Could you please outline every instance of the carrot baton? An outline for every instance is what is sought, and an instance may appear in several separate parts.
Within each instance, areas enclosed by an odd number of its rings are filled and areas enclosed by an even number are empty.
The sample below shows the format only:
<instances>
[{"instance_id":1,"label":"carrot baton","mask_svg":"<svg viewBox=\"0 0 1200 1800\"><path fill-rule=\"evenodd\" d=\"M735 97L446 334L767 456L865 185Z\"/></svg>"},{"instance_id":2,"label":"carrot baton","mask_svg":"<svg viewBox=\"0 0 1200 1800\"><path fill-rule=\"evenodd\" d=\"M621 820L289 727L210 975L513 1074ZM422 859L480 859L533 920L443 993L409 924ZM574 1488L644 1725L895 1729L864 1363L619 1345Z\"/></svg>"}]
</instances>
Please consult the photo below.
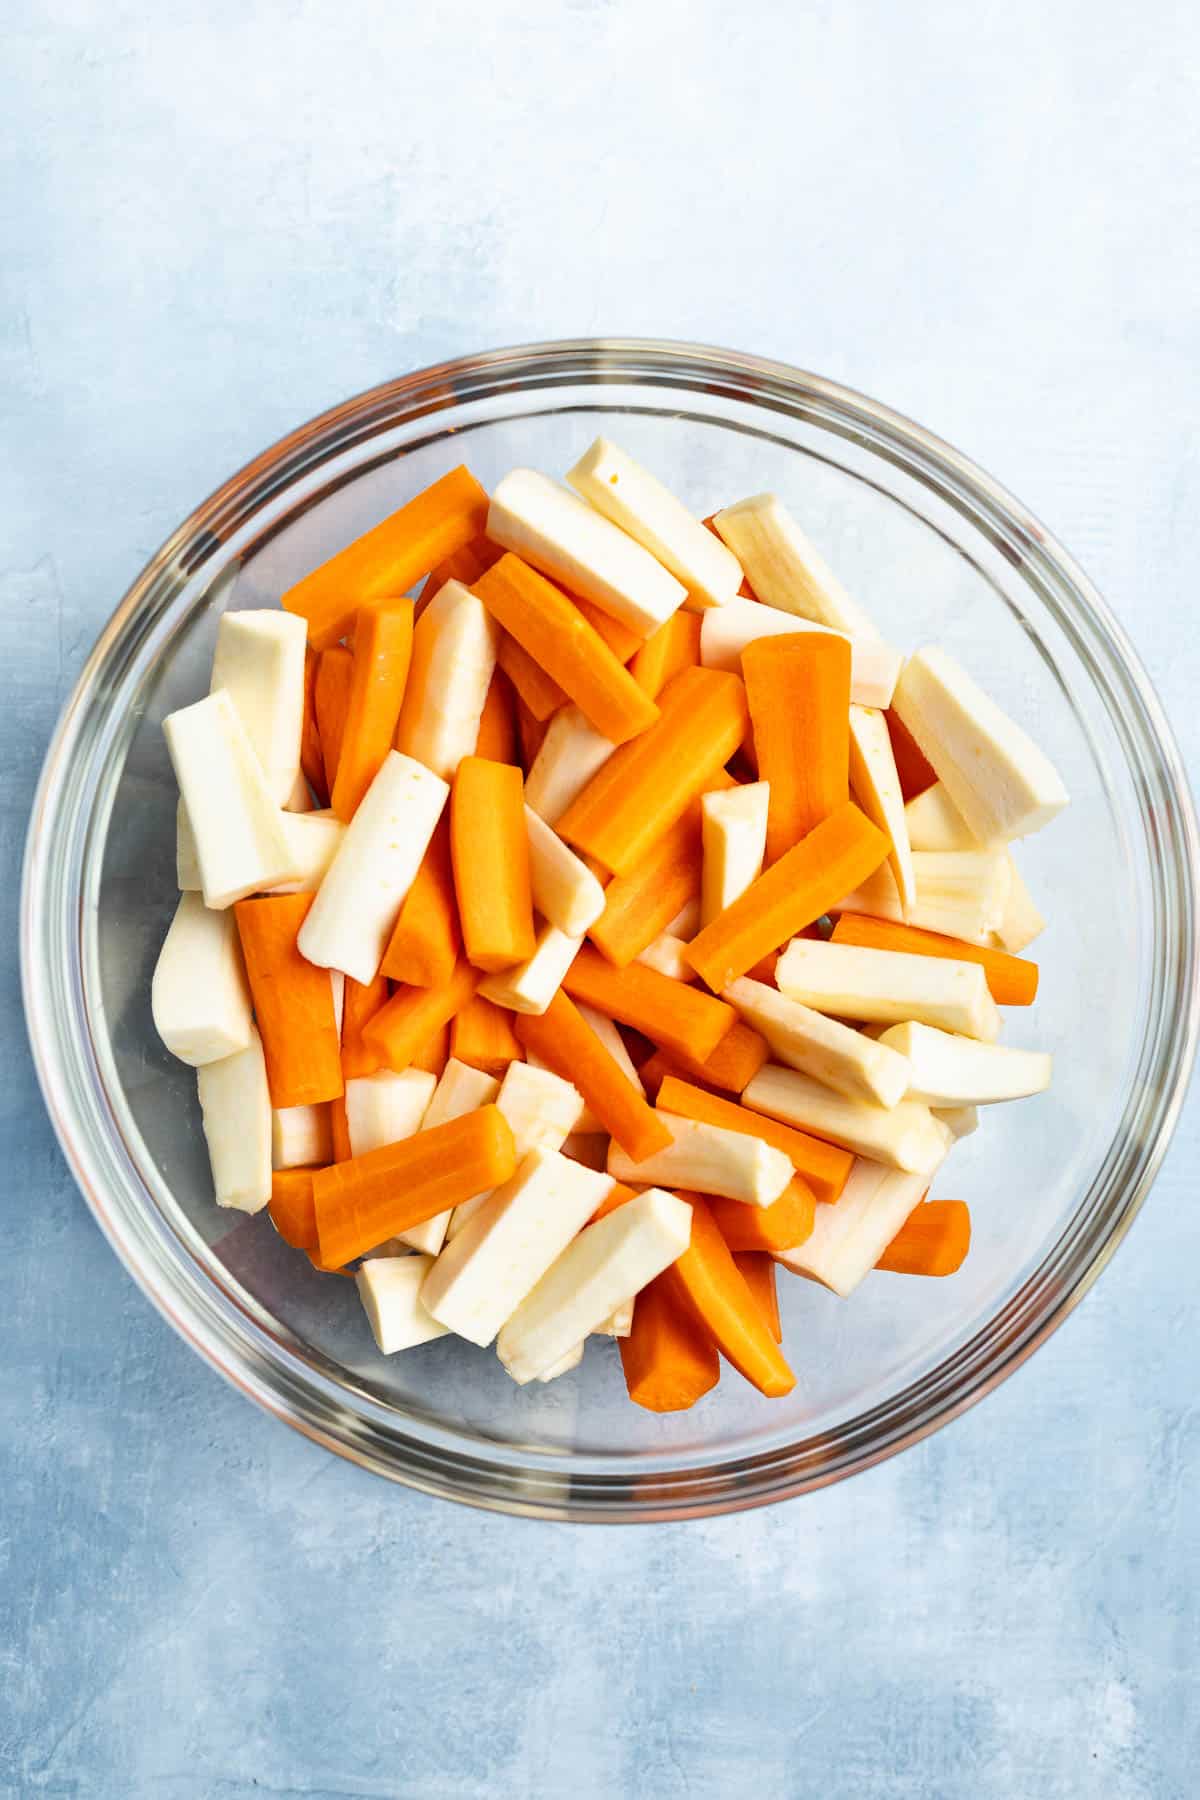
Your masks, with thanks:
<instances>
[{"instance_id":1,"label":"carrot baton","mask_svg":"<svg viewBox=\"0 0 1200 1800\"><path fill-rule=\"evenodd\" d=\"M319 653L314 689L314 713L321 744L325 790L331 795L335 782L349 702L353 662L351 651L340 645L334 645Z\"/></svg>"},{"instance_id":2,"label":"carrot baton","mask_svg":"<svg viewBox=\"0 0 1200 1800\"><path fill-rule=\"evenodd\" d=\"M502 553L485 538L478 538L439 561L430 571L423 584L415 604L415 614L417 619L447 581L454 580L469 588Z\"/></svg>"},{"instance_id":3,"label":"carrot baton","mask_svg":"<svg viewBox=\"0 0 1200 1800\"><path fill-rule=\"evenodd\" d=\"M499 636L498 665L508 678L519 699L539 724L543 724L567 702L566 693L529 651L506 632Z\"/></svg>"},{"instance_id":4,"label":"carrot baton","mask_svg":"<svg viewBox=\"0 0 1200 1800\"><path fill-rule=\"evenodd\" d=\"M618 1342L629 1398L636 1404L657 1413L686 1410L718 1384L720 1373L719 1356L715 1345L688 1308L670 1293L669 1271L648 1284L637 1296L631 1333Z\"/></svg>"},{"instance_id":5,"label":"carrot baton","mask_svg":"<svg viewBox=\"0 0 1200 1800\"><path fill-rule=\"evenodd\" d=\"M411 1137L317 1172L312 1183L321 1262L328 1268L341 1267L387 1240L470 1198L474 1194L500 1185L515 1173L516 1157L511 1128L495 1105L489 1105Z\"/></svg>"},{"instance_id":6,"label":"carrot baton","mask_svg":"<svg viewBox=\"0 0 1200 1800\"><path fill-rule=\"evenodd\" d=\"M1000 950L978 945L913 926L889 922L858 914L844 913L837 921L830 941L859 947L890 950L978 964L983 968L992 997L997 1004L1022 1006L1032 1004L1037 994L1039 973L1038 964Z\"/></svg>"},{"instance_id":7,"label":"carrot baton","mask_svg":"<svg viewBox=\"0 0 1200 1800\"><path fill-rule=\"evenodd\" d=\"M776 1286L776 1265L772 1257L759 1251L735 1251L733 1255L734 1263L750 1291L777 1344L782 1343L782 1330Z\"/></svg>"},{"instance_id":8,"label":"carrot baton","mask_svg":"<svg viewBox=\"0 0 1200 1800\"><path fill-rule=\"evenodd\" d=\"M768 1060L769 1050L766 1038L739 1019L723 1037L710 1057L700 1061L675 1048L657 1051L643 1068L642 1074L648 1088L661 1082L666 1075L684 1075L706 1087L739 1095Z\"/></svg>"},{"instance_id":9,"label":"carrot baton","mask_svg":"<svg viewBox=\"0 0 1200 1800\"><path fill-rule=\"evenodd\" d=\"M448 821L444 813L433 833L420 867L402 904L380 967L381 974L392 980L414 986L436 987L448 982L463 948L455 896Z\"/></svg>"},{"instance_id":10,"label":"carrot baton","mask_svg":"<svg viewBox=\"0 0 1200 1800\"><path fill-rule=\"evenodd\" d=\"M639 736L618 748L588 781L557 822L560 835L617 875L628 871L676 821L696 797L713 785L713 778L742 741L749 723L744 688L739 678L724 671L688 667L670 682L661 695L659 720Z\"/></svg>"},{"instance_id":11,"label":"carrot baton","mask_svg":"<svg viewBox=\"0 0 1200 1800\"><path fill-rule=\"evenodd\" d=\"M666 685L685 668L700 665L700 614L680 611L666 620L646 641L633 657L630 666L630 674L638 685L651 700L656 699Z\"/></svg>"},{"instance_id":12,"label":"carrot baton","mask_svg":"<svg viewBox=\"0 0 1200 1800\"><path fill-rule=\"evenodd\" d=\"M837 900L867 878L889 853L889 840L849 801L826 818L761 875L741 897L702 930L687 949L687 960L709 986L719 993L768 953L823 915Z\"/></svg>"},{"instance_id":13,"label":"carrot baton","mask_svg":"<svg viewBox=\"0 0 1200 1800\"><path fill-rule=\"evenodd\" d=\"M439 1079L444 1071L450 1055L450 1026L444 1024L437 1029L416 1054L409 1065L411 1069L431 1073Z\"/></svg>"},{"instance_id":14,"label":"carrot baton","mask_svg":"<svg viewBox=\"0 0 1200 1800\"><path fill-rule=\"evenodd\" d=\"M741 656L760 779L769 784L766 862L770 865L849 799L849 724L851 653L849 641L830 632L798 632L794 635L764 639L747 645Z\"/></svg>"},{"instance_id":15,"label":"carrot baton","mask_svg":"<svg viewBox=\"0 0 1200 1800\"><path fill-rule=\"evenodd\" d=\"M561 988L542 1015L521 1015L514 1021L517 1038L551 1069L575 1085L588 1107L621 1148L634 1160L643 1159L669 1146L672 1136Z\"/></svg>"},{"instance_id":16,"label":"carrot baton","mask_svg":"<svg viewBox=\"0 0 1200 1800\"><path fill-rule=\"evenodd\" d=\"M287 1244L294 1248L314 1252L318 1246L313 1187L314 1168L302 1168L275 1170L272 1175L272 1187L268 1210L276 1229Z\"/></svg>"},{"instance_id":17,"label":"carrot baton","mask_svg":"<svg viewBox=\"0 0 1200 1800\"><path fill-rule=\"evenodd\" d=\"M363 1028L364 1049L378 1057L380 1065L399 1071L410 1066L433 1036L465 1006L474 993L480 978L479 972L460 960L447 982L437 987L402 987Z\"/></svg>"},{"instance_id":18,"label":"carrot baton","mask_svg":"<svg viewBox=\"0 0 1200 1800\"><path fill-rule=\"evenodd\" d=\"M760 1137L788 1154L796 1171L812 1190L817 1201L825 1204L837 1202L855 1161L853 1153L753 1112L749 1109L669 1075L659 1088L657 1102L664 1111L737 1130Z\"/></svg>"},{"instance_id":19,"label":"carrot baton","mask_svg":"<svg viewBox=\"0 0 1200 1800\"><path fill-rule=\"evenodd\" d=\"M292 586L281 598L284 609L307 618L310 642L320 650L342 638L351 627L357 609L403 595L441 560L486 532L488 496L464 466L458 466Z\"/></svg>"},{"instance_id":20,"label":"carrot baton","mask_svg":"<svg viewBox=\"0 0 1200 1800\"><path fill-rule=\"evenodd\" d=\"M494 971L531 958L535 947L528 840L524 811L523 779L519 769L472 756L463 758L455 774L450 803L450 836L455 889L467 958L482 971Z\"/></svg>"},{"instance_id":21,"label":"carrot baton","mask_svg":"<svg viewBox=\"0 0 1200 1800\"><path fill-rule=\"evenodd\" d=\"M344 1090L339 1041L329 972L308 962L297 948L297 936L315 898L310 894L294 894L237 901L235 915L265 1058L272 1106L282 1108L319 1103L340 1096Z\"/></svg>"},{"instance_id":22,"label":"carrot baton","mask_svg":"<svg viewBox=\"0 0 1200 1800\"><path fill-rule=\"evenodd\" d=\"M743 1376L768 1397L782 1397L793 1389L796 1380L780 1351L703 1198L690 1192L680 1195L694 1207L690 1247L665 1274L671 1292L684 1304L690 1304L721 1352Z\"/></svg>"},{"instance_id":23,"label":"carrot baton","mask_svg":"<svg viewBox=\"0 0 1200 1800\"><path fill-rule=\"evenodd\" d=\"M645 641L644 635L621 621L607 614L601 609L577 594L572 593L570 599L583 617L594 629L620 663L626 666Z\"/></svg>"},{"instance_id":24,"label":"carrot baton","mask_svg":"<svg viewBox=\"0 0 1200 1800\"><path fill-rule=\"evenodd\" d=\"M712 1055L720 1041L736 1022L736 1014L727 1004L637 962L616 970L590 946L584 943L563 980L566 993L673 1051L680 1051L701 1061Z\"/></svg>"},{"instance_id":25,"label":"carrot baton","mask_svg":"<svg viewBox=\"0 0 1200 1800\"><path fill-rule=\"evenodd\" d=\"M609 961L622 968L637 958L701 892L701 796L693 800L682 815L626 873L612 877L605 889L605 910L587 933ZM733 780L722 768L710 781L707 792L733 788Z\"/></svg>"},{"instance_id":26,"label":"carrot baton","mask_svg":"<svg viewBox=\"0 0 1200 1800\"><path fill-rule=\"evenodd\" d=\"M516 764L519 760L514 699L510 681L501 669L496 669L493 673L480 719L474 754L491 761Z\"/></svg>"},{"instance_id":27,"label":"carrot baton","mask_svg":"<svg viewBox=\"0 0 1200 1800\"><path fill-rule=\"evenodd\" d=\"M780 1198L767 1208L752 1207L720 1196L706 1195L707 1202L724 1239L732 1252L774 1252L795 1248L810 1237L815 1222L816 1202L812 1190L800 1175L796 1175Z\"/></svg>"},{"instance_id":28,"label":"carrot baton","mask_svg":"<svg viewBox=\"0 0 1200 1800\"><path fill-rule=\"evenodd\" d=\"M459 1061L494 1076L503 1076L511 1063L524 1061L524 1052L514 1030L515 1017L512 1012L477 993L456 1014L451 1024L450 1054Z\"/></svg>"},{"instance_id":29,"label":"carrot baton","mask_svg":"<svg viewBox=\"0 0 1200 1800\"><path fill-rule=\"evenodd\" d=\"M954 1274L961 1266L970 1248L971 1230L969 1207L962 1201L950 1200L919 1203L876 1262L876 1269L903 1274L939 1277Z\"/></svg>"},{"instance_id":30,"label":"carrot baton","mask_svg":"<svg viewBox=\"0 0 1200 1800\"><path fill-rule=\"evenodd\" d=\"M388 999L388 983L381 973L370 983L362 984L347 976L345 982L341 1039L341 1059L344 1078L349 1079L365 1076L376 1072L380 1066L380 1059L364 1045L362 1036L365 1026L381 1009Z\"/></svg>"},{"instance_id":31,"label":"carrot baton","mask_svg":"<svg viewBox=\"0 0 1200 1800\"><path fill-rule=\"evenodd\" d=\"M357 613L349 690L337 771L331 794L331 805L337 816L348 823L391 748L407 680L413 638L413 605L406 598Z\"/></svg>"}]
</instances>

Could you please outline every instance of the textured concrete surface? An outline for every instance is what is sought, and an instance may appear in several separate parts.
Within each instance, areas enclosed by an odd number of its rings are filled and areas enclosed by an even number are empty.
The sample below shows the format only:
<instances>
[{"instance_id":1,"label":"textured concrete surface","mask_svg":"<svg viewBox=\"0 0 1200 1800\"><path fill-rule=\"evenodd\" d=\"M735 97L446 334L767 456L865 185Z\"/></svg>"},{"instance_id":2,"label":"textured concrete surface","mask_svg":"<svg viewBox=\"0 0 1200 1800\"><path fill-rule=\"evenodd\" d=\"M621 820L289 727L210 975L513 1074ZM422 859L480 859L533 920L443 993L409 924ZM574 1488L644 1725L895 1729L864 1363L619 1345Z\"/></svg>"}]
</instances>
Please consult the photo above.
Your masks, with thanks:
<instances>
[{"instance_id":1,"label":"textured concrete surface","mask_svg":"<svg viewBox=\"0 0 1200 1800\"><path fill-rule=\"evenodd\" d=\"M143 560L200 495L290 425L371 382L458 350L537 337L624 330L705 339L780 355L874 392L959 443L1031 503L1076 551L1127 622L1200 768L1194 580L1200 546L1200 451L1195 410L1200 24L1190 5L1028 0L993 5L681 0L444 0L438 5L20 0L3 20L0 566L0 941L5 1294L0 1310L0 1793L120 1796L754 1796L1164 1799L1196 1793L1200 1435L1194 1381L1200 1131L1193 1103L1151 1201L1112 1269L1066 1329L986 1405L923 1447L853 1483L777 1510L689 1527L583 1531L486 1518L393 1490L328 1457L250 1408L174 1338L108 1254L54 1147L24 1050L15 961L16 872L32 782L57 709L102 619Z\"/></svg>"}]
</instances>

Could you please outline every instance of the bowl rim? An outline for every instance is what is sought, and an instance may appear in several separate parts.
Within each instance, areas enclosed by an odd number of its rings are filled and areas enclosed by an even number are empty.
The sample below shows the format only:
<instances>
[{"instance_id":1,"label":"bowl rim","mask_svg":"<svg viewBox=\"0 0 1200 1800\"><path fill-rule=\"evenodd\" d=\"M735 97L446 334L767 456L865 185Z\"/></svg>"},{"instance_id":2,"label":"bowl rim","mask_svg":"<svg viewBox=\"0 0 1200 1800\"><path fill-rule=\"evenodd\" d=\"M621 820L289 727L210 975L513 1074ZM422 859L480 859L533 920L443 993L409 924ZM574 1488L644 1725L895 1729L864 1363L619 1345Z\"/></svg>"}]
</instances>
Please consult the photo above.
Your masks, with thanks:
<instances>
[{"instance_id":1,"label":"bowl rim","mask_svg":"<svg viewBox=\"0 0 1200 1800\"><path fill-rule=\"evenodd\" d=\"M1006 1379L1069 1315L1109 1261L1151 1188L1181 1111L1200 1033L1200 951L1195 927L1200 880L1200 838L1183 762L1157 695L1123 628L1070 555L1024 506L968 458L903 415L846 386L781 362L700 344L625 337L547 341L458 357L369 388L295 428L236 472L188 516L144 566L103 628L67 701L46 754L27 833L21 899L20 944L24 1005L35 1066L54 1129L84 1197L116 1253L162 1315L227 1380L289 1425L351 1461L423 1492L514 1515L609 1523L671 1520L745 1509L808 1492L874 1465L951 1422ZM612 1475L580 1458L491 1446L421 1424L415 1436L383 1415L365 1420L339 1400L337 1389L252 1326L205 1277L189 1284L177 1276L169 1293L137 1227L136 1210L111 1203L107 1184L124 1169L117 1147L94 1133L98 1116L110 1125L83 1004L80 896L53 866L54 821L72 795L74 748L99 675L131 636L140 641L172 592L193 575L236 518L244 521L365 437L486 393L573 384L704 386L799 416L815 406L848 437L865 434L873 451L890 444L978 526L988 525L1058 589L1060 613L1128 708L1125 750L1135 721L1150 753L1138 769L1140 810L1173 851L1174 890L1162 898L1173 982L1160 996L1156 1081L1138 1100L1146 1127L1120 1170L1108 1170L1109 1212L1092 1252L1067 1280L1041 1281L1052 1251L1010 1304L913 1386L934 1389L914 1416L907 1388L835 1429L841 1455L818 1464L795 1443L710 1466ZM975 1360L968 1381L937 1379L970 1350ZM1027 1318L1004 1317L1023 1298ZM55 968L51 947L69 966Z\"/></svg>"}]
</instances>

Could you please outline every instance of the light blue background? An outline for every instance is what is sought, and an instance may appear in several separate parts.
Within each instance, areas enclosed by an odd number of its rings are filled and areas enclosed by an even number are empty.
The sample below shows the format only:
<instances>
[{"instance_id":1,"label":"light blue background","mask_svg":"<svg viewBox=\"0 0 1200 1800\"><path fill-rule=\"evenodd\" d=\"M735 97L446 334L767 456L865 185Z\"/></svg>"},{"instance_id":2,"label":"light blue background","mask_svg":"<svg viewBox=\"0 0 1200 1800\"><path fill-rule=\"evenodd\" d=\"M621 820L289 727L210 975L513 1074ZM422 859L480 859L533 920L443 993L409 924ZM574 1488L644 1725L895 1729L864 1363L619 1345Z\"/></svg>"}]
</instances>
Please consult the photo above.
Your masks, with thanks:
<instances>
[{"instance_id":1,"label":"light blue background","mask_svg":"<svg viewBox=\"0 0 1200 1800\"><path fill-rule=\"evenodd\" d=\"M1196 1794L1200 1429L1195 1393L1200 1133L1193 1104L1151 1199L1111 1272L1060 1334L996 1396L933 1441L849 1484L774 1510L682 1527L580 1530L476 1515L372 1481L257 1414L172 1336L107 1252L54 1146L24 1049L14 952L18 858L36 770L56 713L99 625L146 557L200 496L295 422L380 379L463 350L541 337L623 331L702 339L789 358L882 397L960 445L1029 501L1076 552L1127 623L1198 768L1198 686L1200 23L1186 0L964 0L686 0L398 0L14 1L1 47L0 860L3 1230L0 1301L0 1793L136 1796L624 1796L1165 1798Z\"/></svg>"}]
</instances>

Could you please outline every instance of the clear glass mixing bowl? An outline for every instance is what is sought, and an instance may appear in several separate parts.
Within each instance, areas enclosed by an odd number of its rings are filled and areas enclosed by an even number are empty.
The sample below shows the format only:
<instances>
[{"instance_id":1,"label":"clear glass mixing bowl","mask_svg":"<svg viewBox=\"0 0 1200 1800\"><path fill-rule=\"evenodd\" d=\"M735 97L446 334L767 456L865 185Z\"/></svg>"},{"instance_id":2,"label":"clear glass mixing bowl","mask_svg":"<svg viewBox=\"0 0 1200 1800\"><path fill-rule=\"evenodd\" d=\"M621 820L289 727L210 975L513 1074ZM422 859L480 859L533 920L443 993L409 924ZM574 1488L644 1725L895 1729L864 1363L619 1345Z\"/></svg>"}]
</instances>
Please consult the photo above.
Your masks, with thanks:
<instances>
[{"instance_id":1,"label":"clear glass mixing bowl","mask_svg":"<svg viewBox=\"0 0 1200 1800\"><path fill-rule=\"evenodd\" d=\"M28 1023L48 1107L81 1187L114 1248L164 1315L218 1370L266 1408L340 1454L425 1491L511 1512L599 1521L675 1518L760 1504L844 1477L917 1440L987 1393L1056 1326L1103 1268L1149 1188L1181 1103L1197 1035L1196 826L1179 757L1153 691L1122 632L1078 568L1016 501L955 451L882 406L824 380L749 356L663 343L608 340L543 345L470 357L382 386L304 426L232 478L176 531L118 607L88 662L52 744L31 823L23 901L22 944ZM386 1360L376 1354L352 1284L315 1273L259 1218L220 1212L213 1203L191 1072L165 1054L150 1022L150 972L172 908L175 791L159 725L164 714L203 693L220 611L272 604L291 581L461 459L488 485L517 463L561 473L601 430L662 473L699 514L751 491L779 490L890 639L905 647L934 638L962 659L1050 752L1074 796L1066 815L1022 849L1024 871L1051 924L1036 949L1044 980L1032 1015L1009 1014L1008 1037L1056 1052L1056 1085L1046 1098L995 1111L955 1152L938 1190L970 1201L976 1240L962 1273L942 1283L873 1275L849 1303L781 1275L787 1347L800 1379L788 1400L766 1402L732 1371L691 1413L658 1419L628 1404L615 1346L594 1339L580 1372L547 1387L515 1388L492 1356L450 1339Z\"/></svg>"}]
</instances>

